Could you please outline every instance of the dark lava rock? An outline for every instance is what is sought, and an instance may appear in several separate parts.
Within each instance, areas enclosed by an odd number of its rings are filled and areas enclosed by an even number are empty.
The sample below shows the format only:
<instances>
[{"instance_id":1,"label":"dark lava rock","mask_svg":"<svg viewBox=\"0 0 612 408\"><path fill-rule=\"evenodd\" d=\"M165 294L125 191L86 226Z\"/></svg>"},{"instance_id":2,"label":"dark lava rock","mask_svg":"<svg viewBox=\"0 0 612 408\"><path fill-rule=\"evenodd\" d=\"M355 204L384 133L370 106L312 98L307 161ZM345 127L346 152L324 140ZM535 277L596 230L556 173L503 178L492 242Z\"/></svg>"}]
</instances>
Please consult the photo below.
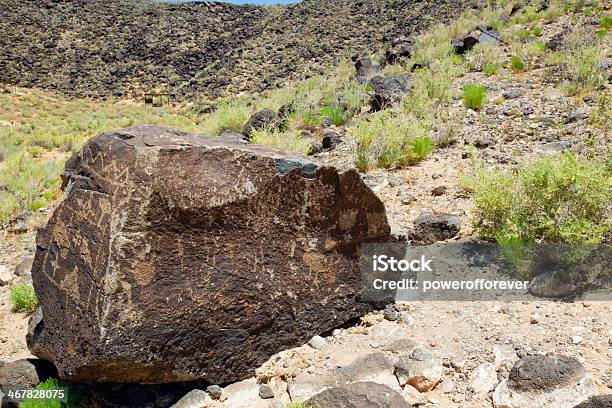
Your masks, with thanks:
<instances>
[{"instance_id":1,"label":"dark lava rock","mask_svg":"<svg viewBox=\"0 0 612 408\"><path fill-rule=\"evenodd\" d=\"M242 132L245 138L249 139L253 130L259 130L267 128L274 128L278 123L279 119L277 113L269 109L263 109L253 114L247 122L244 127Z\"/></svg>"},{"instance_id":2,"label":"dark lava rock","mask_svg":"<svg viewBox=\"0 0 612 408\"><path fill-rule=\"evenodd\" d=\"M67 161L63 179L66 194L43 229L39 229L32 277L42 310L42 318L29 338L29 348L55 364L61 378L84 382L124 382L161 383L202 379L210 383L226 383L250 377L256 368L279 351L306 343L311 338L384 305L361 303L360 242L387 240L390 232L383 204L354 171L315 164L299 156L262 146L236 144L156 126L137 126L93 137Z\"/></svg>"},{"instance_id":3,"label":"dark lava rock","mask_svg":"<svg viewBox=\"0 0 612 408\"><path fill-rule=\"evenodd\" d=\"M392 44L390 48L385 51L385 62L388 64L395 64L399 62L403 59L407 59L410 58L415 48L415 43L414 39L411 38L407 39L401 39L395 40Z\"/></svg>"},{"instance_id":4,"label":"dark lava rock","mask_svg":"<svg viewBox=\"0 0 612 408\"><path fill-rule=\"evenodd\" d=\"M446 194L447 192L447 187L445 186L437 186L431 190L431 194L434 196L441 196Z\"/></svg>"},{"instance_id":5,"label":"dark lava rock","mask_svg":"<svg viewBox=\"0 0 612 408\"><path fill-rule=\"evenodd\" d=\"M49 362L33 358L31 359L23 359L11 362L7 362L0 366L0 389L6 389L6 387L12 387L33 388L40 382L57 375L55 367Z\"/></svg>"},{"instance_id":6,"label":"dark lava rock","mask_svg":"<svg viewBox=\"0 0 612 408\"><path fill-rule=\"evenodd\" d=\"M587 401L575 406L574 408L612 408L612 394L607 395L597 396L590 397Z\"/></svg>"},{"instance_id":7,"label":"dark lava rock","mask_svg":"<svg viewBox=\"0 0 612 408\"><path fill-rule=\"evenodd\" d=\"M274 398L274 393L272 389L268 385L262 384L259 389L259 394L260 398L265 399L269 399Z\"/></svg>"},{"instance_id":8,"label":"dark lava rock","mask_svg":"<svg viewBox=\"0 0 612 408\"><path fill-rule=\"evenodd\" d=\"M357 58L354 65L356 72L356 76L359 80L359 83L365 81L371 75L378 72L383 71L379 64L374 64L371 58L367 57Z\"/></svg>"},{"instance_id":9,"label":"dark lava rock","mask_svg":"<svg viewBox=\"0 0 612 408\"><path fill-rule=\"evenodd\" d=\"M504 91L502 95L504 99L508 99L508 100L512 99L516 99L520 97L522 94L522 92L518 90L512 90L508 91Z\"/></svg>"},{"instance_id":10,"label":"dark lava rock","mask_svg":"<svg viewBox=\"0 0 612 408\"><path fill-rule=\"evenodd\" d=\"M546 391L551 390L559 386L568 385L579 379L585 375L585 370L579 361L572 357L560 356L559 357L534 355L521 358L514 366L511 371L509 377L509 385L513 390L528 391Z\"/></svg>"},{"instance_id":11,"label":"dark lava rock","mask_svg":"<svg viewBox=\"0 0 612 408\"><path fill-rule=\"evenodd\" d=\"M428 244L449 239L457 235L460 230L460 221L458 216L450 214L440 213L435 214L429 213L423 213L415 220L414 227L411 233L411 239L415 242L424 244Z\"/></svg>"},{"instance_id":12,"label":"dark lava rock","mask_svg":"<svg viewBox=\"0 0 612 408\"><path fill-rule=\"evenodd\" d=\"M372 382L357 382L328 389L318 394L306 401L306 406L315 406L318 408L409 408L410 406L402 397L399 393L385 385Z\"/></svg>"},{"instance_id":13,"label":"dark lava rock","mask_svg":"<svg viewBox=\"0 0 612 408\"><path fill-rule=\"evenodd\" d=\"M480 149L484 149L492 146L496 144L496 142L492 140L477 140L474 144L475 147Z\"/></svg>"},{"instance_id":14,"label":"dark lava rock","mask_svg":"<svg viewBox=\"0 0 612 408\"><path fill-rule=\"evenodd\" d=\"M336 132L330 131L324 134L322 141L322 147L329 150L333 149L342 142L341 138L340 137Z\"/></svg>"},{"instance_id":15,"label":"dark lava rock","mask_svg":"<svg viewBox=\"0 0 612 408\"><path fill-rule=\"evenodd\" d=\"M463 54L472 49L477 44L485 44L490 43L495 44L500 41L500 34L489 27L480 26L461 38L454 39L450 42L457 54Z\"/></svg>"},{"instance_id":16,"label":"dark lava rock","mask_svg":"<svg viewBox=\"0 0 612 408\"><path fill-rule=\"evenodd\" d=\"M401 76L375 76L370 81L374 94L370 102L370 105L373 111L378 111L384 109L389 106L400 101L403 96L410 90L411 84L408 78Z\"/></svg>"}]
</instances>

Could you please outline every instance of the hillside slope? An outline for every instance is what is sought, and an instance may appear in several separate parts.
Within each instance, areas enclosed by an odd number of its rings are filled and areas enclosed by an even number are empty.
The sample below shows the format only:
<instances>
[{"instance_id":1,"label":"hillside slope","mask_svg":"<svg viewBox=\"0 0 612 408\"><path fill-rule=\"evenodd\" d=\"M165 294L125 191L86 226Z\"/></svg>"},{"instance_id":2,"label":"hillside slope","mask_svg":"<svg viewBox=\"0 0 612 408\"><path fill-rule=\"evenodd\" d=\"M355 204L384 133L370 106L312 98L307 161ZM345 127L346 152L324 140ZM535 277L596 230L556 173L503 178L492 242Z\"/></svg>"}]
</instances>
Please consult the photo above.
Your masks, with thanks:
<instances>
[{"instance_id":1,"label":"hillside slope","mask_svg":"<svg viewBox=\"0 0 612 408\"><path fill-rule=\"evenodd\" d=\"M243 91L256 91L281 85L288 80L302 78L313 73L320 73L356 52L374 48L395 38L423 30L434 22L446 21L468 8L477 6L477 0L384 0L378 1L326 0L308 0L294 5L259 7L210 2L178 4L157 3L140 0L3 0L0 6L0 82L28 87L38 87L55 90L71 95L91 97L120 96L139 96L146 90L168 90L180 97L201 93L211 98Z\"/></svg>"}]
</instances>

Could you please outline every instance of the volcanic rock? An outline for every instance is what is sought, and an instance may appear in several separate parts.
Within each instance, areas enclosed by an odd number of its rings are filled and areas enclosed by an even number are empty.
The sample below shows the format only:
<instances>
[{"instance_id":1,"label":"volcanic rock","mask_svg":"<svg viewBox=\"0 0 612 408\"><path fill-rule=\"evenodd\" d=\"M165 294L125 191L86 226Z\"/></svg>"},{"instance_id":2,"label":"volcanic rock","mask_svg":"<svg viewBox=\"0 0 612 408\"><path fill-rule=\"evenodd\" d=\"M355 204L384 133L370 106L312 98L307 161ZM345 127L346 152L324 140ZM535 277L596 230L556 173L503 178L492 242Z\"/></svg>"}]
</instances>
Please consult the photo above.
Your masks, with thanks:
<instances>
[{"instance_id":1,"label":"volcanic rock","mask_svg":"<svg viewBox=\"0 0 612 408\"><path fill-rule=\"evenodd\" d=\"M306 406L314 406L318 408L409 408L408 403L403 399L399 393L386 386L372 382L355 382L326 390L314 396L306 402Z\"/></svg>"},{"instance_id":2,"label":"volcanic rock","mask_svg":"<svg viewBox=\"0 0 612 408\"><path fill-rule=\"evenodd\" d=\"M374 91L370 104L373 111L378 111L384 109L389 106L400 101L403 96L410 90L411 84L408 78L400 76L375 76L369 81Z\"/></svg>"},{"instance_id":3,"label":"volcanic rock","mask_svg":"<svg viewBox=\"0 0 612 408\"><path fill-rule=\"evenodd\" d=\"M63 178L65 196L44 228L39 230L32 276L42 310L42 320L34 321L28 342L31 352L55 363L61 378L79 381L162 383L200 379L219 385L250 377L256 368L279 351L306 343L312 336L328 331L379 306L359 301L361 288L359 243L388 239L389 231L384 206L354 170L339 171L269 147L238 144L155 126L137 126L92 138L68 160Z\"/></svg>"}]
</instances>

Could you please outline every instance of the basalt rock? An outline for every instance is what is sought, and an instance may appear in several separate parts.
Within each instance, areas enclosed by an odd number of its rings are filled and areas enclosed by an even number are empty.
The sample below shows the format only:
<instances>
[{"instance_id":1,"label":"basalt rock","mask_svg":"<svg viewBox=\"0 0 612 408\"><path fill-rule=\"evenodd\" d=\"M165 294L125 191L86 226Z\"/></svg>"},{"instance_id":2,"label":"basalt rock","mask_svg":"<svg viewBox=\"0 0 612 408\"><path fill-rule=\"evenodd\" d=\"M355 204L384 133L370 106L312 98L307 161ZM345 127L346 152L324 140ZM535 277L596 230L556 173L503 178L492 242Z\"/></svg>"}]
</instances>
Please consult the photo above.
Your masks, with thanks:
<instances>
[{"instance_id":1,"label":"basalt rock","mask_svg":"<svg viewBox=\"0 0 612 408\"><path fill-rule=\"evenodd\" d=\"M379 111L395 103L399 102L406 93L410 90L411 86L410 79L402 76L375 76L369 82L373 89L374 93L370 101L370 106L373 111Z\"/></svg>"},{"instance_id":2,"label":"basalt rock","mask_svg":"<svg viewBox=\"0 0 612 408\"><path fill-rule=\"evenodd\" d=\"M39 230L32 274L42 309L42 319L32 328L28 344L32 352L52 361L63 379L85 381L160 383L201 379L219 385L247 378L273 354L307 342L312 337L380 306L360 302L361 282L358 257L360 242L386 240L389 232L384 206L354 170L342 171L264 146L238 144L221 138L209 138L154 126L141 126L96 136L67 161L63 182L66 194L45 227Z\"/></svg>"},{"instance_id":3,"label":"basalt rock","mask_svg":"<svg viewBox=\"0 0 612 408\"><path fill-rule=\"evenodd\" d=\"M268 128L273 128L277 126L280 120L276 112L269 109L263 109L253 114L249 119L245 125L242 132L246 139L250 139L251 135L254 130L260 130Z\"/></svg>"}]
</instances>

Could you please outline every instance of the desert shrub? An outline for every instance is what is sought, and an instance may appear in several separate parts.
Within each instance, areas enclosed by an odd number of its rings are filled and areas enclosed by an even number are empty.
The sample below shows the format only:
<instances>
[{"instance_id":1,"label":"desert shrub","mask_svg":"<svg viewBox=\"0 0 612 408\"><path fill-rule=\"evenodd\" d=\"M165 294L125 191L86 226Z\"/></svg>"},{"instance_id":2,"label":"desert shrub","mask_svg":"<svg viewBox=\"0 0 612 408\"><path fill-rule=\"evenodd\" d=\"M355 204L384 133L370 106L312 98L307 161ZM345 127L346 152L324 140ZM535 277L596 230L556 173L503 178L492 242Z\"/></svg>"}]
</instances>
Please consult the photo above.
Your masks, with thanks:
<instances>
[{"instance_id":1,"label":"desert shrub","mask_svg":"<svg viewBox=\"0 0 612 408\"><path fill-rule=\"evenodd\" d=\"M24 283L20 283L11 286L9 291L9 295L13 311L18 312L32 312L36 308L38 304L38 300L31 284Z\"/></svg>"},{"instance_id":2,"label":"desert shrub","mask_svg":"<svg viewBox=\"0 0 612 408\"><path fill-rule=\"evenodd\" d=\"M490 76L497 74L500 68L501 68L501 64L492 63L488 63L482 66L482 72Z\"/></svg>"},{"instance_id":3,"label":"desert shrub","mask_svg":"<svg viewBox=\"0 0 612 408\"><path fill-rule=\"evenodd\" d=\"M606 37L608 33L608 29L601 27L599 29L598 27L595 31L596 36L601 40L602 40Z\"/></svg>"},{"instance_id":4,"label":"desert shrub","mask_svg":"<svg viewBox=\"0 0 612 408\"><path fill-rule=\"evenodd\" d=\"M612 28L612 16L602 16L600 19L600 21L599 26L607 30L611 30Z\"/></svg>"},{"instance_id":5,"label":"desert shrub","mask_svg":"<svg viewBox=\"0 0 612 408\"><path fill-rule=\"evenodd\" d=\"M306 155L309 151L311 146L310 142L302 138L299 130L295 129L284 131L264 129L254 130L251 135L251 140L253 144L258 144L265 145L280 149L291 151Z\"/></svg>"},{"instance_id":6,"label":"desert shrub","mask_svg":"<svg viewBox=\"0 0 612 408\"><path fill-rule=\"evenodd\" d=\"M413 164L423 159L433 150L433 144L427 135L427 129L422 127L419 121L406 115L394 116L388 111L383 111L375 113L367 120L362 120L356 123L350 130L358 142L355 159L356 166L363 172L375 167L396 168Z\"/></svg>"},{"instance_id":7,"label":"desert shrub","mask_svg":"<svg viewBox=\"0 0 612 408\"><path fill-rule=\"evenodd\" d=\"M593 46L589 46L564 52L559 67L560 72L562 76L567 82L565 88L569 94L575 94L581 91L600 88L605 83L606 79L602 69L599 63L602 57L602 51L599 47Z\"/></svg>"},{"instance_id":8,"label":"desert shrub","mask_svg":"<svg viewBox=\"0 0 612 408\"><path fill-rule=\"evenodd\" d=\"M201 130L204 134L213 135L219 135L226 131L233 131L238 132L242 131L244 125L248 120L251 114L251 108L242 103L230 102L226 103L223 103L218 106L217 110L204 117Z\"/></svg>"},{"instance_id":9,"label":"desert shrub","mask_svg":"<svg viewBox=\"0 0 612 408\"><path fill-rule=\"evenodd\" d=\"M57 185L59 181L58 175L61 170L62 165L62 161L42 160L33 158L23 152L16 152L8 157L2 164L0 168L0 187L4 190L1 195L5 198L0 206L0 223L6 221L20 209L27 207L32 210L36 210L47 205L46 200L41 196L44 191Z\"/></svg>"},{"instance_id":10,"label":"desert shrub","mask_svg":"<svg viewBox=\"0 0 612 408\"><path fill-rule=\"evenodd\" d=\"M542 27L538 26L536 26L532 28L531 33L535 36L540 36L542 33Z\"/></svg>"},{"instance_id":11,"label":"desert shrub","mask_svg":"<svg viewBox=\"0 0 612 408\"><path fill-rule=\"evenodd\" d=\"M477 110L482 108L486 104L487 96L487 90L485 86L477 84L469 83L463 86L462 98L464 102L464 104L467 108Z\"/></svg>"},{"instance_id":12,"label":"desert shrub","mask_svg":"<svg viewBox=\"0 0 612 408\"><path fill-rule=\"evenodd\" d=\"M524 70L525 68L525 64L523 60L520 56L516 55L512 56L511 55L510 62L511 67L515 72L519 72Z\"/></svg>"},{"instance_id":13,"label":"desert shrub","mask_svg":"<svg viewBox=\"0 0 612 408\"><path fill-rule=\"evenodd\" d=\"M326 117L330 119L334 125L339 126L343 124L346 120L346 114L343 108L335 106L323 106L320 111L320 116L325 119Z\"/></svg>"},{"instance_id":14,"label":"desert shrub","mask_svg":"<svg viewBox=\"0 0 612 408\"><path fill-rule=\"evenodd\" d=\"M583 243L596 244L602 242L611 228L609 204L612 200L612 189L611 174L603 166L579 159L574 153L565 153L557 157L547 157L539 159L512 173L504 173L495 169L483 168L477 169L474 175L463 180L464 187L470 192L475 205L476 229L482 236L495 238L500 242L533 243L545 242L552 243Z\"/></svg>"},{"instance_id":15,"label":"desert shrub","mask_svg":"<svg viewBox=\"0 0 612 408\"><path fill-rule=\"evenodd\" d=\"M85 408L87 404L84 404L83 398L81 392L74 386L72 386L65 382L54 378L50 378L40 383L36 386L36 389L43 390L47 390L64 389L65 393L65 403L58 399L53 400L49 399L48 400L38 399L27 399L20 404L20 408Z\"/></svg>"},{"instance_id":16,"label":"desert shrub","mask_svg":"<svg viewBox=\"0 0 612 408\"><path fill-rule=\"evenodd\" d=\"M362 107L368 99L368 93L366 84L361 84L357 82L353 81L348 81L344 87L341 94L340 102L346 106L346 113L348 116L352 116L360 112Z\"/></svg>"},{"instance_id":17,"label":"desert shrub","mask_svg":"<svg viewBox=\"0 0 612 408\"><path fill-rule=\"evenodd\" d=\"M516 15L512 17L511 21L515 23L524 24L533 22L539 20L541 16L537 6L533 5L528 5L521 12Z\"/></svg>"},{"instance_id":18,"label":"desert shrub","mask_svg":"<svg viewBox=\"0 0 612 408\"><path fill-rule=\"evenodd\" d=\"M498 45L490 43L483 44L477 44L467 53L466 58L467 61L473 64L476 69L484 72L484 67L489 66L496 66L501 62L503 58L501 49Z\"/></svg>"}]
</instances>

